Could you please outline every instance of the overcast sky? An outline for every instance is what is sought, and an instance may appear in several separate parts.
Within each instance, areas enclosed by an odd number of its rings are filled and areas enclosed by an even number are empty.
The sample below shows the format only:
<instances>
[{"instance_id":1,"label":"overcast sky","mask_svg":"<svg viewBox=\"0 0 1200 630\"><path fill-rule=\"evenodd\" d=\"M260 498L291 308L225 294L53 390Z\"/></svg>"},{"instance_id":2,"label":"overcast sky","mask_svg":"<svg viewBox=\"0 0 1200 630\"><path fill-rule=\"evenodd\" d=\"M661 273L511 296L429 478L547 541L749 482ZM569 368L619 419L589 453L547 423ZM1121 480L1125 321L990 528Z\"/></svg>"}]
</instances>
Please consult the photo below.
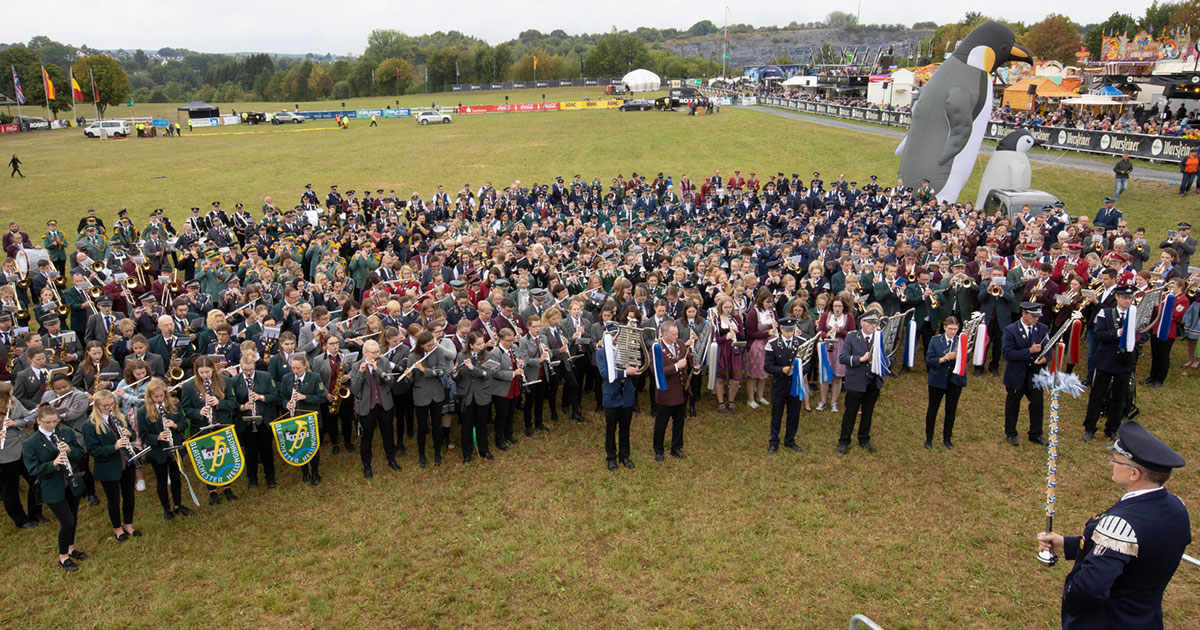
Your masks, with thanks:
<instances>
[{"instance_id":1,"label":"overcast sky","mask_svg":"<svg viewBox=\"0 0 1200 630\"><path fill-rule=\"evenodd\" d=\"M423 0L398 2L355 0L294 0L191 3L156 0L59 0L41 10L8 10L0 24L0 43L26 42L35 35L46 35L55 40L102 49L157 50L163 47L181 47L203 52L244 52L361 54L369 31L378 28L393 28L412 35L438 31L458 30L496 44L516 37L524 29L535 28L545 33L561 28L570 34L606 32L613 27L632 30L640 26L685 29L704 18L722 26L728 5L730 22L763 25L818 21L835 8L860 14L863 23L957 22L967 10L1030 24L1044 18L1051 8L1082 24L1101 22L1118 9L1140 17L1149 1L1092 0L1088 2L1047 3L1043 0L932 2L903 3L892 0L864 0L860 3L794 3L775 0L734 2L685 0L606 0L602 2Z\"/></svg>"}]
</instances>

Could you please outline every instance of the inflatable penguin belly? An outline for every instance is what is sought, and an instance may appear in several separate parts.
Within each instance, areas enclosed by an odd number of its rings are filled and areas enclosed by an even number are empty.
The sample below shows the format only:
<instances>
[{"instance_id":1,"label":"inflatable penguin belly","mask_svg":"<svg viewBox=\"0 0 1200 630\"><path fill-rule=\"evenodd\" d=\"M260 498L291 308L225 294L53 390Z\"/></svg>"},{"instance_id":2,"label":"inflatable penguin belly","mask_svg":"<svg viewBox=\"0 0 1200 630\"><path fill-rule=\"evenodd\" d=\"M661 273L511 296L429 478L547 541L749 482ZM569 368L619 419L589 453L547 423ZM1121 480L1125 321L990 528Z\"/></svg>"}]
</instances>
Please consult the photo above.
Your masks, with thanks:
<instances>
[{"instance_id":1,"label":"inflatable penguin belly","mask_svg":"<svg viewBox=\"0 0 1200 630\"><path fill-rule=\"evenodd\" d=\"M982 175L975 207L981 207L990 191L1000 189L1026 189L1032 186L1031 164L1027 154L1028 150L1039 144L1028 130L1020 129L1012 132L1002 139L989 161Z\"/></svg>"},{"instance_id":2,"label":"inflatable penguin belly","mask_svg":"<svg viewBox=\"0 0 1200 630\"><path fill-rule=\"evenodd\" d=\"M940 201L955 202L973 170L991 112L993 99L991 73L998 65L1012 61L1032 62L1032 57L1027 50L1015 44L1015 36L1007 26L994 22L985 22L970 33L956 48L953 54L941 65L922 89L914 108L909 132L896 151L902 157L898 175L910 184L928 178Z\"/></svg>"}]
</instances>

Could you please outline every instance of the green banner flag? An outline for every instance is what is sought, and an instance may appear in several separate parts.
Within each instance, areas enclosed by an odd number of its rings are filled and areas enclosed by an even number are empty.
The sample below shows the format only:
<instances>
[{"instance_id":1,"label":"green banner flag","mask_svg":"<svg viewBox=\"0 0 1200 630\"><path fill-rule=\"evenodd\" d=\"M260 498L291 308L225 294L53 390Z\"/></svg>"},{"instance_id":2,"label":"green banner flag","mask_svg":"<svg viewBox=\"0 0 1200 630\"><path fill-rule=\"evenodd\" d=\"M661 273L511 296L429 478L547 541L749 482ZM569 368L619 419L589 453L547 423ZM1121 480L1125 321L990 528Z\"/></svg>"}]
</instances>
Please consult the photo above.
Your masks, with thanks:
<instances>
[{"instance_id":1,"label":"green banner flag","mask_svg":"<svg viewBox=\"0 0 1200 630\"><path fill-rule=\"evenodd\" d=\"M278 420L270 424L276 440L276 444L281 457L287 463L294 466L302 466L310 462L318 451L319 445L318 417L316 411L302 415Z\"/></svg>"},{"instance_id":2,"label":"green banner flag","mask_svg":"<svg viewBox=\"0 0 1200 630\"><path fill-rule=\"evenodd\" d=\"M228 426L190 439L183 444L188 454L198 478L209 485L224 486L233 483L244 470L245 464L241 448L233 426Z\"/></svg>"}]
</instances>

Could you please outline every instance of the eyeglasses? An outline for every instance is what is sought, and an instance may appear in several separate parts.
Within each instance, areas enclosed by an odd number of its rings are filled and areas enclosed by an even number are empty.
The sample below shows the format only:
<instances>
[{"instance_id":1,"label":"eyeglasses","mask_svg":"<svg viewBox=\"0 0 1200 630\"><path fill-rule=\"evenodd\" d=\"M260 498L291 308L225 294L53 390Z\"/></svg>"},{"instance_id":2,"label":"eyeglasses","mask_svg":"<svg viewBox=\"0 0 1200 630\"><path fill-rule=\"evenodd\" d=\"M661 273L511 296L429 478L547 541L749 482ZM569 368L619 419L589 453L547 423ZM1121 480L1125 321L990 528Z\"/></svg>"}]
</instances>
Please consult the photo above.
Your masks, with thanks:
<instances>
[{"instance_id":1,"label":"eyeglasses","mask_svg":"<svg viewBox=\"0 0 1200 630\"><path fill-rule=\"evenodd\" d=\"M1138 466L1134 464L1130 463L1123 462L1115 460L1112 456L1107 458L1109 463L1115 465L1127 466L1131 468L1138 468Z\"/></svg>"}]
</instances>

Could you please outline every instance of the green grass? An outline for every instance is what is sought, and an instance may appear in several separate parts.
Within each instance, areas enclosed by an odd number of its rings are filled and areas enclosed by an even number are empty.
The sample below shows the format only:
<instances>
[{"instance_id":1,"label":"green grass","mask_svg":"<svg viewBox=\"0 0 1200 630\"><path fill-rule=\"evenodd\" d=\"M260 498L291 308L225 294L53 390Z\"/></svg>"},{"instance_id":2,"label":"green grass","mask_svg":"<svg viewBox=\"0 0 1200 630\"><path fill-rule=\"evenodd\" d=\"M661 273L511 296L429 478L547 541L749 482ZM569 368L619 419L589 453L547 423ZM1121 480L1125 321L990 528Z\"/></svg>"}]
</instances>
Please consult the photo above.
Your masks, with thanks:
<instances>
[{"instance_id":1,"label":"green grass","mask_svg":"<svg viewBox=\"0 0 1200 630\"><path fill-rule=\"evenodd\" d=\"M607 472L603 463L602 418L552 425L552 434L522 442L493 462L462 466L455 451L441 468L417 469L412 440L400 474L385 469L377 442L375 480L362 481L357 454L323 455L323 486L299 487L298 472L284 466L280 489L248 491L239 479L240 500L163 524L153 491L138 494L137 524L147 537L123 544L110 541L104 508L82 507L78 545L93 556L70 578L52 566L54 525L27 532L0 527L0 561L10 597L0 611L0 627L161 626L330 627L353 624L389 627L841 627L852 614L864 612L888 628L1056 628L1060 590L1068 565L1045 570L1036 562L1033 535L1042 528L1045 451L1025 442L1017 449L1002 442L1002 388L995 377L972 378L961 402L954 452L921 449L925 387L922 374L889 379L876 414L876 455L834 453L839 417L827 412L802 415L799 442L806 452L766 455L768 411L739 408L738 415L716 415L709 397L700 418L688 422L686 461L653 462L650 418L638 415L632 432L636 471ZM267 133L99 142L68 131L0 137L0 155L20 154L30 178L0 182L0 210L35 232L50 215L72 224L85 206L95 205L109 223L123 206L141 223L155 206L181 220L187 208L217 200L256 207L265 194L292 206L306 182L322 193L330 183L430 194L436 185L548 181L552 176L675 173L808 171L890 180L898 164L892 140L726 107L719 116L689 118L682 114L587 112L460 116L449 126L420 127L410 120L384 120L376 130L356 121L348 131L268 129ZM1057 529L1070 533L1118 498L1101 444L1078 441L1085 400L1063 401ZM1173 368L1166 388L1141 392L1142 421L1196 464L1200 435L1193 425L1200 375ZM1134 185L1121 200L1130 225L1145 225L1153 236L1196 211L1164 185ZM1064 198L1070 210L1092 212L1112 184L1107 176L1035 164L1034 184ZM1185 627L1200 614L1200 570L1183 565L1165 596L1166 626ZM1169 486L1191 505L1200 504L1200 486L1189 466ZM978 172L962 195L973 199ZM1177 344L1173 364L1183 363L1183 344Z\"/></svg>"}]
</instances>

